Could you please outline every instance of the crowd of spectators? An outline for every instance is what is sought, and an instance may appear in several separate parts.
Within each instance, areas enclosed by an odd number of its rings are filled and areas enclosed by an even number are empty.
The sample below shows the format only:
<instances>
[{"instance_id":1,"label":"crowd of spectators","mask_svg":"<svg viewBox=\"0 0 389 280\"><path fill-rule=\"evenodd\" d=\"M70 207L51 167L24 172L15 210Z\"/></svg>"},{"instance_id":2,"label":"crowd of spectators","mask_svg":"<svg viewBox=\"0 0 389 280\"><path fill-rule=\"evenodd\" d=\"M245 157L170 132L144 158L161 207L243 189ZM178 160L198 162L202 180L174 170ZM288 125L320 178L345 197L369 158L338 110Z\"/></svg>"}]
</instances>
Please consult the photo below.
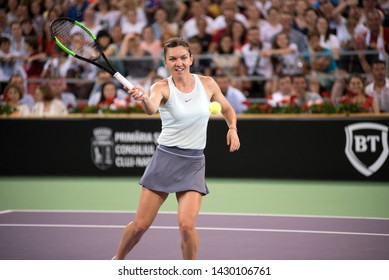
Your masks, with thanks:
<instances>
[{"instance_id":1,"label":"crowd of spectators","mask_svg":"<svg viewBox=\"0 0 389 280\"><path fill-rule=\"evenodd\" d=\"M63 1L59 0L0 0L0 90L2 102L27 104L19 111L24 114L38 112L42 114L50 112L50 108L44 106L34 110L34 103L44 102L35 95L42 96L46 103L54 98L66 105L58 110L65 114L69 108L76 106L80 99L90 104L107 102L101 90L113 84L117 89L109 100L128 100L126 93L120 89L121 85L92 65L67 55L57 47L50 35L49 27L52 20L64 16L80 21L94 33L104 52L116 69L133 82L147 86L155 79L165 78L169 75L163 64L163 45L169 38L178 36L188 40L193 51L194 59L191 72L213 76L219 81L224 93L228 93L238 112L243 112L248 105L247 100L264 100L273 106L280 106L283 99L295 95L301 103L305 97L310 103L328 95L334 104L351 91L358 88L358 93L353 92L353 96L359 96L359 87L362 81L362 95L372 96L370 112L389 112L389 85L385 63L389 49L389 0L90 0ZM22 83L11 82L15 76L24 78ZM349 84L353 78L358 85L354 87ZM14 90L17 85L22 91Z\"/></svg>"}]
</instances>

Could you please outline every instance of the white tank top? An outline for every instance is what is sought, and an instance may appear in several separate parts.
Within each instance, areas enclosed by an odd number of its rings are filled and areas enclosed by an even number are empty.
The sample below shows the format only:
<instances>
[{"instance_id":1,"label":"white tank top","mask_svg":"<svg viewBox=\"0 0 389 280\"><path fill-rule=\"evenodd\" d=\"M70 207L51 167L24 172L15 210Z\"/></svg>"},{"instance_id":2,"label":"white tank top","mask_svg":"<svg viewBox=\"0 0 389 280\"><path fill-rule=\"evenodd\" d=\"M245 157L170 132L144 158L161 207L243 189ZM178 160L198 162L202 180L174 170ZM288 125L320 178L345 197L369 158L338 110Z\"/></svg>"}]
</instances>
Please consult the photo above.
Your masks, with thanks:
<instances>
[{"instance_id":1,"label":"white tank top","mask_svg":"<svg viewBox=\"0 0 389 280\"><path fill-rule=\"evenodd\" d=\"M209 109L209 104L210 102L203 86L198 76L194 74L192 74L195 80L195 85L193 89L190 93L184 93L178 90L175 86L171 76L168 79L170 94L169 98L165 104L160 106L159 110L162 123L162 130L158 140L158 143L162 145L173 147L173 146L184 149L204 149L206 145L207 127L210 114Z\"/></svg>"}]
</instances>

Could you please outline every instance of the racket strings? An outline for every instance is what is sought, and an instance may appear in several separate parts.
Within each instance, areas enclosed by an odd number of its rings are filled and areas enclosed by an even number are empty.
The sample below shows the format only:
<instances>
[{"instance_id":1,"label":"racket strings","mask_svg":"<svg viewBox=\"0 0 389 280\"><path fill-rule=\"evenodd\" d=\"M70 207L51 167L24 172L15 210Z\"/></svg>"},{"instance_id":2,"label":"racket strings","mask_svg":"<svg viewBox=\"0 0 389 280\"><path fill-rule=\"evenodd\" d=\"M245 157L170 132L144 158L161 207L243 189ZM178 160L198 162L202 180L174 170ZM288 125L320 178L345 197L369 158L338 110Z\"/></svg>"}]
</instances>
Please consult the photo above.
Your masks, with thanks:
<instances>
[{"instance_id":1,"label":"racket strings","mask_svg":"<svg viewBox=\"0 0 389 280\"><path fill-rule=\"evenodd\" d=\"M79 26L75 25L71 22L67 21L61 21L52 26L53 35L67 48L76 54L82 57L92 60L96 60L100 58L100 52L94 40L88 32Z\"/></svg>"}]
</instances>

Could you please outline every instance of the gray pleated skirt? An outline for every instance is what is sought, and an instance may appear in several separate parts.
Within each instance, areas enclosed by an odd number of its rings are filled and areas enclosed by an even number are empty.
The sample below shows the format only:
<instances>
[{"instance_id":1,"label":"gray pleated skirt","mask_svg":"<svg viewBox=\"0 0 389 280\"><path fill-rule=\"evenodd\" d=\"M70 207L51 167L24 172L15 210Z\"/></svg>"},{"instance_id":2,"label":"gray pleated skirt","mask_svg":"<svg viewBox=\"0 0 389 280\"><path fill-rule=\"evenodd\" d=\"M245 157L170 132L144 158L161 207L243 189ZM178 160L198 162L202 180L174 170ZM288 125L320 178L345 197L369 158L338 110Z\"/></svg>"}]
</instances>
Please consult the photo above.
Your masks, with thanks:
<instances>
[{"instance_id":1,"label":"gray pleated skirt","mask_svg":"<svg viewBox=\"0 0 389 280\"><path fill-rule=\"evenodd\" d=\"M196 191L204 195L210 193L205 182L205 157L202 150L181 149L176 147L170 147L159 145L146 168L144 174L140 180L140 184L151 190L168 193L173 193L185 191Z\"/></svg>"}]
</instances>

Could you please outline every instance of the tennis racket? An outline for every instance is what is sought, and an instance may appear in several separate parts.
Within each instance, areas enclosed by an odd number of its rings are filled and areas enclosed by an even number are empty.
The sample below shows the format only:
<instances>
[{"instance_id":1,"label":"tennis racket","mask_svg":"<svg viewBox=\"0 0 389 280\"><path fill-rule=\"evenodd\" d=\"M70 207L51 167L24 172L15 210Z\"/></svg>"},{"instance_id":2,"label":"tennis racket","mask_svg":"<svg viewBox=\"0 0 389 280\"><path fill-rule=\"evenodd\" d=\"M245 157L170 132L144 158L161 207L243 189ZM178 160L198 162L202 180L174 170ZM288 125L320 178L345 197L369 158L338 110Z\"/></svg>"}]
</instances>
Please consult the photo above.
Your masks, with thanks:
<instances>
[{"instance_id":1,"label":"tennis racket","mask_svg":"<svg viewBox=\"0 0 389 280\"><path fill-rule=\"evenodd\" d=\"M96 40L96 36L86 27L81 23L68 17L61 17L52 21L50 27L51 36L52 36L56 43L62 50L76 58L92 64L100 68L109 73L128 89L133 87L132 83L129 81L112 67L101 48Z\"/></svg>"}]
</instances>

